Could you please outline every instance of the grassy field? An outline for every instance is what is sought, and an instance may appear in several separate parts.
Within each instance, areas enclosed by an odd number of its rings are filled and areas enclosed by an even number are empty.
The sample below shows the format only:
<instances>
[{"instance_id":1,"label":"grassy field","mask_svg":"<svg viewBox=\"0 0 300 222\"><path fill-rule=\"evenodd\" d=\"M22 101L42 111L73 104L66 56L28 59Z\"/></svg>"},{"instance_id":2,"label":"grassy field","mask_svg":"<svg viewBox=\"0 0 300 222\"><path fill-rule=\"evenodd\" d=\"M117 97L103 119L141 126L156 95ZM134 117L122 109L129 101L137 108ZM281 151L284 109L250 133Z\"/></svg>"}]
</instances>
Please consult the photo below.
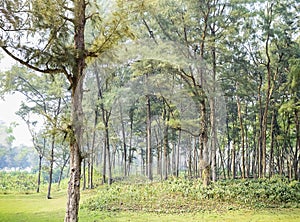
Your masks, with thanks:
<instances>
[{"instance_id":1,"label":"grassy field","mask_svg":"<svg viewBox=\"0 0 300 222\"><path fill-rule=\"evenodd\" d=\"M176 214L163 214L139 212L120 212L94 211L90 212L85 209L81 209L79 215L80 221L87 222L96 222L104 221L111 222L116 221L123 222L134 221L138 222L149 221L157 222L162 221L168 221L172 222L181 221L278 221L295 222L300 221L300 209L286 209L254 210L229 210L221 213L215 212L192 213ZM48 200L45 198L46 194L0 194L0 222L29 222L47 222L45 221L54 222L63 221L66 202L66 197L65 192L61 191L53 194L53 199ZM84 200L93 194L89 192L83 192L82 199Z\"/></svg>"},{"instance_id":2,"label":"grassy field","mask_svg":"<svg viewBox=\"0 0 300 222\"><path fill-rule=\"evenodd\" d=\"M106 185L99 185L96 189L82 191L81 198L81 207L79 213L80 222L98 222L102 221L111 222L145 222L216 221L231 221L292 222L300 222L300 183L296 181L290 181L280 178L276 178L268 180L245 180L219 181L205 190L197 180L187 180L178 178L162 182L151 183L141 180L134 180L117 182L110 186ZM63 221L65 212L67 180L63 182L61 189L53 185L52 199L46 199L47 185L43 184L40 194L34 193L34 181L30 187L29 182L22 177L18 177L0 180L0 222L54 222Z\"/></svg>"}]
</instances>

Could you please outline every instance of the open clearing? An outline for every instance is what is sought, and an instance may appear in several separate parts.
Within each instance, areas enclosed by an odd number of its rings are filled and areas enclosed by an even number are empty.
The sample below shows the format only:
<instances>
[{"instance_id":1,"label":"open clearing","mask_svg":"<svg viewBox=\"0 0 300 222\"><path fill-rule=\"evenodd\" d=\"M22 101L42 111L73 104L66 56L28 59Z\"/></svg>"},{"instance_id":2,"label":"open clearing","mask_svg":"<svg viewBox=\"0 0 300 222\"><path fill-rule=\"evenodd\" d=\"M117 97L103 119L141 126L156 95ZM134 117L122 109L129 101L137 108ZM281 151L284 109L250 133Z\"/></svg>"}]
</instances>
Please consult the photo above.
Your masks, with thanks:
<instances>
[{"instance_id":1,"label":"open clearing","mask_svg":"<svg viewBox=\"0 0 300 222\"><path fill-rule=\"evenodd\" d=\"M89 212L85 209L81 209L79 215L80 221L86 222L115 221L125 222L132 221L142 222L145 221L155 221L153 222L164 221L176 222L183 221L262 221L277 221L296 222L300 221L300 209L280 209L258 210L230 210L221 213L213 212L174 214L162 214L152 213L130 212L95 212ZM3 222L29 222L44 222L48 221L50 222L63 221L66 202L66 195L63 191L53 193L53 199L47 200L45 193L39 194L0 194L0 221ZM88 191L86 191L81 194L83 200L94 194Z\"/></svg>"}]
</instances>

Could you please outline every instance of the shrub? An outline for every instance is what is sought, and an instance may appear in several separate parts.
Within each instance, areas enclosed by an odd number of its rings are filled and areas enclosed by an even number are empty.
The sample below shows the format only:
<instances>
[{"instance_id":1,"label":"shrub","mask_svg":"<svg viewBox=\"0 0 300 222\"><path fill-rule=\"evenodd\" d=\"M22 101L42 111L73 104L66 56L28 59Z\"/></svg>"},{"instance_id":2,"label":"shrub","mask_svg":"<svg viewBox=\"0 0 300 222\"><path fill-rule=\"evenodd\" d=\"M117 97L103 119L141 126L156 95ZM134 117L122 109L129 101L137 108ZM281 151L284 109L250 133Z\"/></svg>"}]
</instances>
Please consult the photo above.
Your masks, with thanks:
<instances>
[{"instance_id":1,"label":"shrub","mask_svg":"<svg viewBox=\"0 0 300 222\"><path fill-rule=\"evenodd\" d=\"M104 211L127 210L154 212L177 213L208 210L225 210L237 207L259 208L266 207L280 207L299 206L300 198L300 183L296 181L290 182L281 178L250 180L234 180L220 181L213 183L207 188L203 188L201 181L196 179L191 180L180 178L173 178L166 181L160 182L131 184L127 183L115 183L111 186L104 185L98 187L97 195L84 203L82 207L91 210L106 210Z\"/></svg>"},{"instance_id":2,"label":"shrub","mask_svg":"<svg viewBox=\"0 0 300 222\"><path fill-rule=\"evenodd\" d=\"M8 173L4 172L0 172L0 192L5 194L8 193L16 193L14 192L21 193L31 193L35 191L36 187L36 175L25 172L12 172Z\"/></svg>"}]
</instances>

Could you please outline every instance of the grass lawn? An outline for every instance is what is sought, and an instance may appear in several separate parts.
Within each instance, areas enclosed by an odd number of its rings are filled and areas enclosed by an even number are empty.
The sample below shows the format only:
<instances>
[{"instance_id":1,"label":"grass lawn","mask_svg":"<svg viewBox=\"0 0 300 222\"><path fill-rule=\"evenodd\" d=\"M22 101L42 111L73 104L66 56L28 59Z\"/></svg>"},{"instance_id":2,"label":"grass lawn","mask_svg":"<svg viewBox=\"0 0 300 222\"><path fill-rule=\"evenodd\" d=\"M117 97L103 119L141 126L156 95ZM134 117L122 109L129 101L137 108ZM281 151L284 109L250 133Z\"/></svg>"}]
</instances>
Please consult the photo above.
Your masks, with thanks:
<instances>
[{"instance_id":1,"label":"grass lawn","mask_svg":"<svg viewBox=\"0 0 300 222\"><path fill-rule=\"evenodd\" d=\"M300 221L300 209L283 209L257 210L230 210L222 213L210 212L199 213L171 214L144 213L136 212L89 212L85 209L81 209L79 215L80 221L87 222L96 222L105 221L110 222L117 221L121 222L136 221L136 222L151 221L157 222L164 221L176 222L183 221L265 221L296 222ZM0 222L41 222L48 221L50 222L63 221L66 203L66 198L65 191L53 192L53 199L47 200L45 193L39 194L0 194ZM83 200L93 194L87 191L82 193L82 198Z\"/></svg>"}]
</instances>

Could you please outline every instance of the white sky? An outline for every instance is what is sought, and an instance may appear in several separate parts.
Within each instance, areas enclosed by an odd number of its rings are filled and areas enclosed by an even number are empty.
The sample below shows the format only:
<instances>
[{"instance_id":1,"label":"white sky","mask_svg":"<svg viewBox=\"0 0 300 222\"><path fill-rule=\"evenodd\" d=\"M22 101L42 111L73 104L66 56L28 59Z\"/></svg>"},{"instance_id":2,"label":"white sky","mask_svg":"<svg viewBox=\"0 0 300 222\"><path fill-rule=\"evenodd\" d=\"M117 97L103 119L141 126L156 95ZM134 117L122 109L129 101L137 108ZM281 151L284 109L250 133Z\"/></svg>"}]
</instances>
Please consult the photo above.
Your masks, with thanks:
<instances>
[{"instance_id":1,"label":"white sky","mask_svg":"<svg viewBox=\"0 0 300 222\"><path fill-rule=\"evenodd\" d=\"M6 123L8 127L12 122L16 122L18 124L16 128L14 130L15 141L14 141L13 145L17 146L21 144L32 146L32 143L31 136L24 121L18 116L14 113L18 110L20 105L23 98L21 94L17 93L14 94L6 95L4 98L4 102L1 98L0 101L0 120ZM4 58L0 60L0 72L3 71L8 70L15 62L6 56L0 51L0 53L4 56L5 56Z\"/></svg>"}]
</instances>

